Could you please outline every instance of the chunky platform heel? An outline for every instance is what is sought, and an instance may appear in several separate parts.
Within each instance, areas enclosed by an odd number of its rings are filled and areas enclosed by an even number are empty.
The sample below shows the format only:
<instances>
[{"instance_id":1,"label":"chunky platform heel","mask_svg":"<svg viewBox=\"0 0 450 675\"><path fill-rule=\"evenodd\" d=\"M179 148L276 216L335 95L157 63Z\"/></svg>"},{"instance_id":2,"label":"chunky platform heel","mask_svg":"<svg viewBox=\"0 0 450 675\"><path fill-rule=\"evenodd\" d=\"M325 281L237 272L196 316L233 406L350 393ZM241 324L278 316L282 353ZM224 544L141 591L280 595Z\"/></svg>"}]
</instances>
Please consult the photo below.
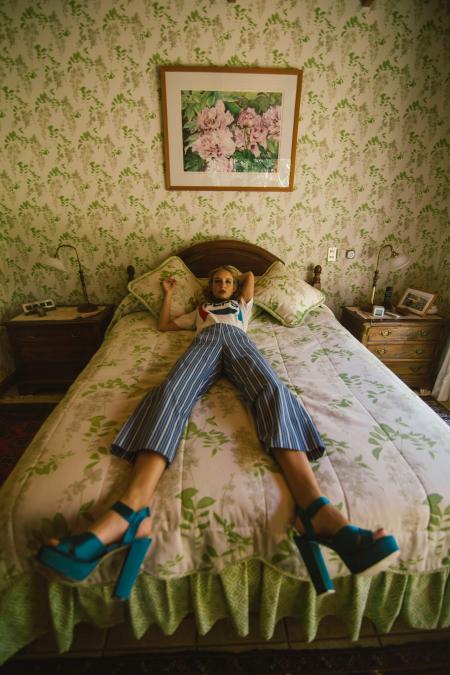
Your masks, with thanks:
<instances>
[{"instance_id":1,"label":"chunky platform heel","mask_svg":"<svg viewBox=\"0 0 450 675\"><path fill-rule=\"evenodd\" d=\"M312 542L297 534L294 539L310 576L317 594L334 593L335 591L333 583L329 575L327 567L319 546L316 542Z\"/></svg>"},{"instance_id":2,"label":"chunky platform heel","mask_svg":"<svg viewBox=\"0 0 450 675\"><path fill-rule=\"evenodd\" d=\"M140 538L133 541L128 551L112 596L125 600L129 598L133 586L148 549L151 543L151 539L147 538Z\"/></svg>"},{"instance_id":3,"label":"chunky platform heel","mask_svg":"<svg viewBox=\"0 0 450 675\"><path fill-rule=\"evenodd\" d=\"M57 576L64 584L75 585L84 581L104 559L121 550L128 549L113 595L124 599L128 598L141 566L152 540L148 537L136 537L140 523L146 518L150 516L150 510L147 506L136 512L122 502L116 502L111 508L128 522L128 527L121 539L106 547L95 534L88 532L63 538L57 546L46 545L41 547L37 556L38 561L43 567L45 571Z\"/></svg>"},{"instance_id":4,"label":"chunky platform heel","mask_svg":"<svg viewBox=\"0 0 450 675\"><path fill-rule=\"evenodd\" d=\"M320 545L326 546L337 553L351 572L355 574L372 575L389 567L399 555L399 547L395 538L390 534L375 540L371 531L362 529L352 525L343 526L332 538L318 537L311 522L316 513L324 506L331 503L326 497L319 497L306 509L297 506L296 511L301 520L305 530L304 534L294 536L294 540L302 556L318 595L333 589L333 585L328 573L325 562L320 551L316 552Z\"/></svg>"}]
</instances>

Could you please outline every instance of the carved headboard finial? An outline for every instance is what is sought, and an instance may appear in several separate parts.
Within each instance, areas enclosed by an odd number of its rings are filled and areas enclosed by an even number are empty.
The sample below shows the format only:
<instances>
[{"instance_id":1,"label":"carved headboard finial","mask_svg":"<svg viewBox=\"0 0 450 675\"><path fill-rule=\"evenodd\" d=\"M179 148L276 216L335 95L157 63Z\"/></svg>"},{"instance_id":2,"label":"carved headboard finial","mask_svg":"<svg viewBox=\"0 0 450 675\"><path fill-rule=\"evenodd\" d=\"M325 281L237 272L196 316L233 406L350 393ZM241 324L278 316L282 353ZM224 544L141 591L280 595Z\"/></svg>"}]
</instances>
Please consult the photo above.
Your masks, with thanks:
<instances>
[{"instance_id":1,"label":"carved headboard finial","mask_svg":"<svg viewBox=\"0 0 450 675\"><path fill-rule=\"evenodd\" d=\"M135 270L134 266L130 265L126 268L126 270L128 278L128 282L130 282L134 280L135 274Z\"/></svg>"},{"instance_id":2,"label":"carved headboard finial","mask_svg":"<svg viewBox=\"0 0 450 675\"><path fill-rule=\"evenodd\" d=\"M322 268L319 264L314 267L314 275L312 280L311 285L316 288L321 289L321 276Z\"/></svg>"}]
</instances>

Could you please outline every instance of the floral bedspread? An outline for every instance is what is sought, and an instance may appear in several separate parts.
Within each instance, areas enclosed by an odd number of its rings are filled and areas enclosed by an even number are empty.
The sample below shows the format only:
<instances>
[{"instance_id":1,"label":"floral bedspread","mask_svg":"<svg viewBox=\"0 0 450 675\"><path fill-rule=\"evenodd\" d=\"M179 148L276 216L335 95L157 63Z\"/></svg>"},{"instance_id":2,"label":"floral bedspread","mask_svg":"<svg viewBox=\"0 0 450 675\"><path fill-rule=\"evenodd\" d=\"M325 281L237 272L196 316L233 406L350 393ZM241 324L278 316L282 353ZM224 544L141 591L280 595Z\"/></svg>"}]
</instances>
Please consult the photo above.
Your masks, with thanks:
<instances>
[{"instance_id":1,"label":"floral bedspread","mask_svg":"<svg viewBox=\"0 0 450 675\"><path fill-rule=\"evenodd\" d=\"M302 400L319 429L327 447L326 455L313 466L324 493L355 523L372 529L382 525L398 538L402 556L394 569L400 573L439 570L450 564L450 430L438 416L359 343L336 320L330 310L324 307L314 310L299 328L284 328L263 312L251 322L249 333L279 375ZM151 315L125 303L119 309L104 344L45 423L1 492L1 579L6 582L33 565L33 553L45 537L83 529L120 495L132 469L128 463L109 454L110 442L148 388L158 384L194 337L189 331L160 333ZM251 414L230 382L222 378L196 405L174 462L161 479L154 501L154 543L144 564L145 573L163 578L176 578L199 570L219 572L232 563L257 557L285 574L307 579L306 571L292 541L293 501L276 463L260 448ZM88 583L110 582L115 562L101 566ZM349 573L333 553L326 552L332 577Z\"/></svg>"}]
</instances>

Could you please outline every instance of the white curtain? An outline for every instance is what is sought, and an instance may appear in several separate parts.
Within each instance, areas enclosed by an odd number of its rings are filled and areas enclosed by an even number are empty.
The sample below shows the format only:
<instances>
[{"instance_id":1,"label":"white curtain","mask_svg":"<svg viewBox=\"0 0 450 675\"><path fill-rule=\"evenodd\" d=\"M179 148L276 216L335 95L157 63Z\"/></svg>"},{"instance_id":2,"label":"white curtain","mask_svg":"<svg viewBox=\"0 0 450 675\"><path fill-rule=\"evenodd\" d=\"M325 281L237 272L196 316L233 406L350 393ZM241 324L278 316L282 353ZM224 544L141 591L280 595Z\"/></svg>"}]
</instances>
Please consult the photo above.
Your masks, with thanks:
<instances>
[{"instance_id":1,"label":"white curtain","mask_svg":"<svg viewBox=\"0 0 450 675\"><path fill-rule=\"evenodd\" d=\"M438 373L432 392L434 398L441 401L450 401L450 338L444 351L445 355Z\"/></svg>"}]
</instances>

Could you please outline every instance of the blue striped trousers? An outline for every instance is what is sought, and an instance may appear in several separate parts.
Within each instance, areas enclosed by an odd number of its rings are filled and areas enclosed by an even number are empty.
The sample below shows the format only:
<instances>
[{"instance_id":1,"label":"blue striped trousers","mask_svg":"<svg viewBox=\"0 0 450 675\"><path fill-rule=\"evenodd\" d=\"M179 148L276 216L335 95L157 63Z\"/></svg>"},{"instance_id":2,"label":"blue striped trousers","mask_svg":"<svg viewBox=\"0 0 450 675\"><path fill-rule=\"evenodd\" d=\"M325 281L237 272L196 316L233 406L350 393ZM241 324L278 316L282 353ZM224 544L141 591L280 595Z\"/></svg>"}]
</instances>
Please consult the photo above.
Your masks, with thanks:
<instances>
[{"instance_id":1,"label":"blue striped trousers","mask_svg":"<svg viewBox=\"0 0 450 675\"><path fill-rule=\"evenodd\" d=\"M152 451L163 455L169 464L173 461L183 432L196 401L202 396L221 375L225 375L238 388L255 416L257 434L266 451L276 448L281 448L307 452L310 458L316 459L323 455L324 445L316 428L309 415L300 402L281 381L250 338L240 328L227 324L220 323L202 330L193 341L191 345L173 367L163 383L149 391L114 439L111 452L115 455L134 462L139 451Z\"/></svg>"}]
</instances>

